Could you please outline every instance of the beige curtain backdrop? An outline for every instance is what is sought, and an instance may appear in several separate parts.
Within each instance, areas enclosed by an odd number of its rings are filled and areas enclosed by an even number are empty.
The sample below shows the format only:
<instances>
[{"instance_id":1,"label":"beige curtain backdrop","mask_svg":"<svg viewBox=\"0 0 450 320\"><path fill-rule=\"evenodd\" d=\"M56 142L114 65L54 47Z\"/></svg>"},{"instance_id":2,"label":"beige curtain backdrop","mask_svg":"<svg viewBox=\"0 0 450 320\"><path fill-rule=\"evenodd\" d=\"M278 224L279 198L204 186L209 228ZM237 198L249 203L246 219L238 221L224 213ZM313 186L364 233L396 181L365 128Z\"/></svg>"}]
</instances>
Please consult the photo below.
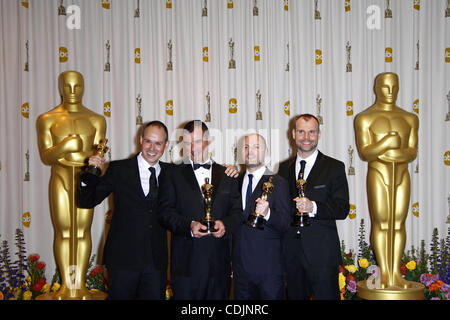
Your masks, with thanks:
<instances>
[{"instance_id":1,"label":"beige curtain backdrop","mask_svg":"<svg viewBox=\"0 0 450 320\"><path fill-rule=\"evenodd\" d=\"M448 0L139 0L0 0L0 182L0 240L8 240L13 247L15 228L23 228L28 253L37 252L48 265L47 273L50 277L54 268L52 248L53 230L49 213L48 188L50 168L42 163L37 149L36 118L62 102L57 87L57 77L64 70L79 70L85 77L84 105L107 118L107 135L111 149L107 156L107 161L129 157L136 152L137 117L141 116L144 122L157 119L166 123L170 131L171 147L162 160L171 161L179 158L176 129L186 120L205 119L210 111L209 126L214 138L211 154L220 163L236 163L235 149L242 134L249 130L258 130L266 136L271 150L268 165L277 171L277 164L292 153L288 139L289 121L299 113L312 113L324 119L319 150L344 162L347 170L354 168L354 175L348 175L352 208L349 218L338 223L340 237L349 248L357 249L357 237L360 220L365 219L368 242L370 223L366 193L367 163L361 161L356 150L353 126L354 116L374 103L373 81L378 72L393 71L400 75L400 91L397 104L408 111L417 113L420 119L419 157L409 165L412 185L410 210L407 222L407 249L423 240L429 244L434 227L442 237L447 233L449 208L450 177L450 109L450 17L446 16ZM107 200L96 208L92 229L93 253L101 252L105 234L105 217L110 208ZM61 7L66 8L66 15L58 14Z\"/></svg>"}]
</instances>

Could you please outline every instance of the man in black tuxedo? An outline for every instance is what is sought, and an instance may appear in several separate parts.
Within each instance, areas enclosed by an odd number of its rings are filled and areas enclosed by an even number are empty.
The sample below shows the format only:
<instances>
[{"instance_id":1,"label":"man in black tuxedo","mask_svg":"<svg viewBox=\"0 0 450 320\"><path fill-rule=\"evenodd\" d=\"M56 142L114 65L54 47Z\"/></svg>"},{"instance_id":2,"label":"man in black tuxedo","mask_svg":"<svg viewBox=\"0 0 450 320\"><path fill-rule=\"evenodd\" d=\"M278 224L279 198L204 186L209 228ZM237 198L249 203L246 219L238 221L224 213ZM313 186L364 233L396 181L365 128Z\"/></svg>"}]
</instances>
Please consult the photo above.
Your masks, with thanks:
<instances>
[{"instance_id":1,"label":"man in black tuxedo","mask_svg":"<svg viewBox=\"0 0 450 320\"><path fill-rule=\"evenodd\" d=\"M279 300L285 298L285 282L282 253L282 236L288 230L290 221L290 208L289 187L286 180L270 171L265 165L265 159L267 155L267 148L265 139L260 134L251 134L244 137L244 156L246 168L246 172L240 175L239 182L242 198L244 222L240 224L233 234L233 253L234 299L239 300ZM264 216L263 230L255 228L246 224L248 217L254 212ZM261 199L263 184L268 181L272 176L274 188L267 200Z\"/></svg>"},{"instance_id":2,"label":"man in black tuxedo","mask_svg":"<svg viewBox=\"0 0 450 320\"><path fill-rule=\"evenodd\" d=\"M285 236L284 243L284 248L286 255L287 291L288 299L309 299L313 293L316 299L339 299L339 286L338 282L339 266L342 262L340 251L340 243L335 220L342 220L347 217L349 210L349 193L344 164L340 161L327 156L317 150L320 133L319 122L313 115L305 114L297 117L292 135L297 147L297 155L280 164L278 173L289 181L292 208L291 213L292 219L297 211L309 213L311 225L300 228L300 235L296 235L296 227L291 227ZM299 198L296 184L300 171L307 181L305 194L305 198Z\"/></svg>"},{"instance_id":3,"label":"man in black tuxedo","mask_svg":"<svg viewBox=\"0 0 450 320\"><path fill-rule=\"evenodd\" d=\"M187 123L184 127L183 140L183 153L188 155L184 162L165 171L164 176L161 180L159 199L159 216L161 224L172 232L171 245L171 283L175 299L184 300L227 299L229 295L231 268L231 252L229 236L234 228L242 219L241 202L237 179L225 175L225 168L211 160L208 153L208 146L210 142L208 127L202 122L198 120ZM214 227L217 231L209 233L205 232L207 228L200 222L205 215L204 198L200 187L205 184L205 178L209 178L209 182L214 186L211 216L216 219Z\"/></svg>"},{"instance_id":4,"label":"man in black tuxedo","mask_svg":"<svg viewBox=\"0 0 450 320\"><path fill-rule=\"evenodd\" d=\"M113 300L138 299L164 300L167 277L167 234L165 229L161 227L157 220L157 203L158 185L160 173L166 170L171 165L158 161L169 145L167 128L161 121L151 121L144 126L140 139L142 151L130 159L112 161L103 176L99 177L86 172L81 175L82 185L80 189L79 199L81 207L92 208L103 201L109 194L114 193L114 210L104 250L104 263L108 269L109 284L108 297ZM89 158L89 165L102 168L105 160L97 155Z\"/></svg>"}]
</instances>

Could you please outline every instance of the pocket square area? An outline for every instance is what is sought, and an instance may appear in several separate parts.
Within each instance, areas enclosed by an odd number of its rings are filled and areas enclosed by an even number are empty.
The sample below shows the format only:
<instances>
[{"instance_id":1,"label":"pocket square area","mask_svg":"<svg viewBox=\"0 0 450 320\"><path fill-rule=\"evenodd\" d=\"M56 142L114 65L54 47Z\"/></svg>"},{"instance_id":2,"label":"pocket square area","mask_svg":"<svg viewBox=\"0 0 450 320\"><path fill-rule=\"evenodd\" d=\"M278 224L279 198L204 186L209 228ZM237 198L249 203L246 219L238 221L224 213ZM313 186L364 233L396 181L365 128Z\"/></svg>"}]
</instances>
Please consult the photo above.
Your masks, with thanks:
<instances>
[{"instance_id":1,"label":"pocket square area","mask_svg":"<svg viewBox=\"0 0 450 320\"><path fill-rule=\"evenodd\" d=\"M318 186L314 186L313 189L319 189L324 188L327 186L325 185L316 185Z\"/></svg>"}]
</instances>

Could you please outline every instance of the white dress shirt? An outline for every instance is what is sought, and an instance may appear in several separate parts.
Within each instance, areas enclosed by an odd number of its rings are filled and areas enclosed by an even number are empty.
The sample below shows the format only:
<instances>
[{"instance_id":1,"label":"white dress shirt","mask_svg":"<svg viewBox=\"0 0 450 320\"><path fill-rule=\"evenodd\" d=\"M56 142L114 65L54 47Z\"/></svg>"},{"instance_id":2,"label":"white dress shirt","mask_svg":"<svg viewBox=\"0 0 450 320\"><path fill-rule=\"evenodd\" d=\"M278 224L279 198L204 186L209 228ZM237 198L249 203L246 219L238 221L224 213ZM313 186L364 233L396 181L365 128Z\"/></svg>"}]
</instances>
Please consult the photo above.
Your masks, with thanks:
<instances>
[{"instance_id":1,"label":"white dress shirt","mask_svg":"<svg viewBox=\"0 0 450 320\"><path fill-rule=\"evenodd\" d=\"M247 205L246 200L246 194L249 181L248 175L253 173L252 186L252 193L253 193L260 180L264 174L266 170L266 166L262 166L262 167L253 172L250 172L247 170L244 176L243 181L241 192L242 196L242 202L244 211ZM270 207L267 214L263 219L268 220L270 216Z\"/></svg>"},{"instance_id":2,"label":"white dress shirt","mask_svg":"<svg viewBox=\"0 0 450 320\"><path fill-rule=\"evenodd\" d=\"M194 170L194 173L197 180L198 184L200 188L205 184L205 178L209 178L209 183L212 184L212 163L211 159L208 159L208 160L200 164L204 164L208 163L211 164L210 170L203 167L201 167L196 170ZM190 158L190 162L193 168L194 163Z\"/></svg>"},{"instance_id":3,"label":"white dress shirt","mask_svg":"<svg viewBox=\"0 0 450 320\"><path fill-rule=\"evenodd\" d=\"M308 157L304 159L302 158L297 154L295 166L295 179L297 179L301 167L300 162L301 160L305 160L306 162L304 174L304 178L306 181L308 177L310 172L316 161L318 154L318 150L316 149L313 154ZM313 205L313 210L309 215L310 217L314 217L317 213L317 206L315 202L316 201L312 201Z\"/></svg>"},{"instance_id":4,"label":"white dress shirt","mask_svg":"<svg viewBox=\"0 0 450 320\"><path fill-rule=\"evenodd\" d=\"M150 170L149 169L151 166L143 157L141 152L137 157L139 173L140 180L141 186L146 197L149 192L150 186L150 182L149 182L151 174ZM158 182L158 178L161 171L161 167L158 160L158 162L153 166L155 168L156 176Z\"/></svg>"}]
</instances>

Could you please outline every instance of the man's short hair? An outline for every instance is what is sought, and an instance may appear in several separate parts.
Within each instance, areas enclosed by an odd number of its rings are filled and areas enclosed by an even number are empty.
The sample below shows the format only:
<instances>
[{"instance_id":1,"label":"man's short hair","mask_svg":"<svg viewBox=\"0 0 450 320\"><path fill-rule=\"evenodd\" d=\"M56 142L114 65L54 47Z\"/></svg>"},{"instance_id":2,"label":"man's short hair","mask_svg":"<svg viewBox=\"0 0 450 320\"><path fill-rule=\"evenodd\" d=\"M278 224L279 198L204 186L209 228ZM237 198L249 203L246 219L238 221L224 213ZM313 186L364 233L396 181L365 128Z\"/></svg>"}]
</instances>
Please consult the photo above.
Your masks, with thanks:
<instances>
[{"instance_id":1,"label":"man's short hair","mask_svg":"<svg viewBox=\"0 0 450 320\"><path fill-rule=\"evenodd\" d=\"M300 114L302 115L298 115L295 117L295 121L294 123L296 126L296 122L301 118L305 120L306 121L310 121L308 120L314 119L317 123L319 132L320 130L320 123L316 116L315 116L311 114Z\"/></svg>"},{"instance_id":2,"label":"man's short hair","mask_svg":"<svg viewBox=\"0 0 450 320\"><path fill-rule=\"evenodd\" d=\"M203 121L199 120L192 120L185 124L186 125L182 128L185 130L190 133L191 133L194 131L195 127L201 127L203 134L203 136L207 137L209 134L209 130L207 126Z\"/></svg>"},{"instance_id":3,"label":"man's short hair","mask_svg":"<svg viewBox=\"0 0 450 320\"><path fill-rule=\"evenodd\" d=\"M164 130L164 131L166 135L165 141L167 142L169 137L168 136L168 130L166 126L163 122L156 120L152 121L151 121L145 124L142 130L142 134L141 132L142 137L144 137L145 131L147 128L152 126L157 127Z\"/></svg>"}]
</instances>

